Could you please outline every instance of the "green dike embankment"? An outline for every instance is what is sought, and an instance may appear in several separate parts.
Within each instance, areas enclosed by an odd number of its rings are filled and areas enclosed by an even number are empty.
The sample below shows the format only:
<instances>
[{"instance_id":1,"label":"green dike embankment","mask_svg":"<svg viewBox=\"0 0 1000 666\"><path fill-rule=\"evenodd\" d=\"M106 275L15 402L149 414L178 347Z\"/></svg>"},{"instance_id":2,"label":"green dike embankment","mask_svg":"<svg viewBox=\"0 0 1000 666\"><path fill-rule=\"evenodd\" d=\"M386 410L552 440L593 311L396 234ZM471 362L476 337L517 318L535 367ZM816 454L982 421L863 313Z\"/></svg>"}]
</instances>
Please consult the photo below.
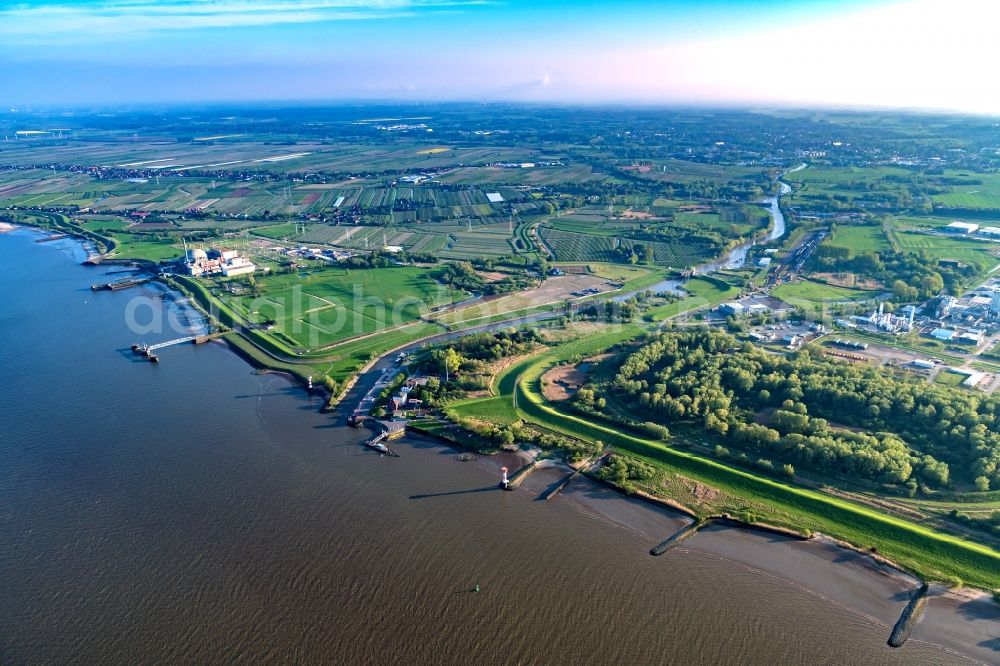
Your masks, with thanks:
<instances>
[{"instance_id":1,"label":"green dike embankment","mask_svg":"<svg viewBox=\"0 0 1000 666\"><path fill-rule=\"evenodd\" d=\"M971 585L990 590L1000 588L1000 553L986 546L941 533L852 502L755 474L688 451L673 448L666 444L625 432L621 428L592 422L579 416L562 412L547 402L541 391L541 376L552 366L575 357L599 353L617 344L636 338L646 329L637 325L628 325L607 333L573 341L521 360L497 376L493 391L502 396L511 396L512 406L521 417L549 430L588 441L600 441L670 472L712 485L735 495L773 507L773 514L763 512L755 522L803 533L822 532L862 550L874 549L880 557L925 579L951 581L957 578ZM729 298L730 290L718 284L696 304L675 303L679 311L690 311Z\"/></svg>"},{"instance_id":2,"label":"green dike embankment","mask_svg":"<svg viewBox=\"0 0 1000 666\"><path fill-rule=\"evenodd\" d=\"M667 471L709 484L736 495L763 502L789 518L771 520L767 515L760 516L763 522L787 523L790 518L796 527L805 530L822 532L864 549L874 548L883 557L925 579L949 581L957 578L969 584L986 589L1000 588L1000 553L988 547L937 532L854 503L807 489L793 486L650 440L559 411L546 401L540 390L541 375L562 357L557 351L534 358L532 364L522 371L514 388L516 407L524 418L556 432L589 441L601 441Z\"/></svg>"},{"instance_id":3,"label":"green dike embankment","mask_svg":"<svg viewBox=\"0 0 1000 666\"><path fill-rule=\"evenodd\" d=\"M74 223L66 216L60 213L54 213L45 211L25 210L19 212L32 214L36 219L26 219L22 216L4 215L5 219L14 224L49 230L55 230L80 239L92 242L102 255L114 251L119 247L119 243L115 239L84 228ZM141 264L144 260L136 260ZM148 262L154 266L156 262ZM130 262L135 260L126 259Z\"/></svg>"}]
</instances>

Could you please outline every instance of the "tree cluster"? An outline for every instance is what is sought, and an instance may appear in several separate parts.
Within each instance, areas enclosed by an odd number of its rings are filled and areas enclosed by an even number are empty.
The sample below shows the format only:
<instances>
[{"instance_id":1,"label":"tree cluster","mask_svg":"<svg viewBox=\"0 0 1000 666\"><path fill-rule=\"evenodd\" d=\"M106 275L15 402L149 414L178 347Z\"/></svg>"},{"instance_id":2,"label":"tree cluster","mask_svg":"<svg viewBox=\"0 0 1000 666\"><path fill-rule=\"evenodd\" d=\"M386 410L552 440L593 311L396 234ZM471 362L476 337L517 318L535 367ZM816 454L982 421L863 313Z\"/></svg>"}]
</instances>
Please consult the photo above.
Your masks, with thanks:
<instances>
[{"instance_id":1,"label":"tree cluster","mask_svg":"<svg viewBox=\"0 0 1000 666\"><path fill-rule=\"evenodd\" d=\"M891 485L949 487L953 480L975 484L980 491L1000 486L1000 399L893 377L881 371L833 361L808 348L792 356L774 355L724 333L704 330L663 333L625 360L611 386L650 418L663 421L696 423L733 447L770 453L808 470Z\"/></svg>"}]
</instances>

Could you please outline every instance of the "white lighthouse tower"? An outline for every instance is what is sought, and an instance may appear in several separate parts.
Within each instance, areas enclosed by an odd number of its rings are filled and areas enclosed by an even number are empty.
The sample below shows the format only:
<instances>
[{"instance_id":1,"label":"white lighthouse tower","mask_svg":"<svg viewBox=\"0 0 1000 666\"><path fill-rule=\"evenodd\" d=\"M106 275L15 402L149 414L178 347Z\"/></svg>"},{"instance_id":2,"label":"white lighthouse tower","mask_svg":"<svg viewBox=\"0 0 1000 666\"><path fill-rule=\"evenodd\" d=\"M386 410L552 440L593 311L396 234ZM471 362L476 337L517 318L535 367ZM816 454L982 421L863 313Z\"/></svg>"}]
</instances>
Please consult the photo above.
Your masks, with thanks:
<instances>
[{"instance_id":1,"label":"white lighthouse tower","mask_svg":"<svg viewBox=\"0 0 1000 666\"><path fill-rule=\"evenodd\" d=\"M509 482L507 474L508 474L508 468L505 466L501 468L502 478L501 483L501 487L506 490L510 489L509 488Z\"/></svg>"}]
</instances>

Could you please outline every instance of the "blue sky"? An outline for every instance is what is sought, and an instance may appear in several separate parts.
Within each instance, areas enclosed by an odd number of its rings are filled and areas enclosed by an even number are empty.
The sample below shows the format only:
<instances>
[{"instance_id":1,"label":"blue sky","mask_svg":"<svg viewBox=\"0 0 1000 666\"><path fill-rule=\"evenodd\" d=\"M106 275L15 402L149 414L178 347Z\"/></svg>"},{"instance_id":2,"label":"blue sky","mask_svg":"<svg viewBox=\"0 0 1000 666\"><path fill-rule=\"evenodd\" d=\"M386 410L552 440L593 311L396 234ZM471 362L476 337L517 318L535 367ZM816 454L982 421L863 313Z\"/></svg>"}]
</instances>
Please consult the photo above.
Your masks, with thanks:
<instances>
[{"instance_id":1,"label":"blue sky","mask_svg":"<svg viewBox=\"0 0 1000 666\"><path fill-rule=\"evenodd\" d=\"M423 100L522 100L535 102L773 104L928 107L1000 114L1000 94L983 75L983 65L995 61L992 32L1000 16L993 0L743 0L590 2L501 0L196 0L0 1L0 104L13 105L260 100L410 99Z\"/></svg>"}]
</instances>

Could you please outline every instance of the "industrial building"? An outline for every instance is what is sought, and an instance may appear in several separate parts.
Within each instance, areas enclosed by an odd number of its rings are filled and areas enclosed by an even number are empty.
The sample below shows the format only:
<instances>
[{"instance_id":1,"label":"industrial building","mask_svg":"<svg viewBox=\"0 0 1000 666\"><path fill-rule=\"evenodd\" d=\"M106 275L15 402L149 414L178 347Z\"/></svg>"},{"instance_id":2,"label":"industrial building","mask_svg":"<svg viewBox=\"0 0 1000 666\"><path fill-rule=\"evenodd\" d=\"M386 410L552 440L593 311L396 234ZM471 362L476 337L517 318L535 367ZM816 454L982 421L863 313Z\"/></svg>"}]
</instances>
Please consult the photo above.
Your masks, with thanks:
<instances>
[{"instance_id":1,"label":"industrial building","mask_svg":"<svg viewBox=\"0 0 1000 666\"><path fill-rule=\"evenodd\" d=\"M951 329L937 328L930 332L930 337L943 342L949 342L953 341L957 334L957 331Z\"/></svg>"},{"instance_id":2,"label":"industrial building","mask_svg":"<svg viewBox=\"0 0 1000 666\"><path fill-rule=\"evenodd\" d=\"M961 385L965 387L974 388L984 379L985 373L980 372L963 368L949 367L944 371L963 376L966 378Z\"/></svg>"},{"instance_id":3,"label":"industrial building","mask_svg":"<svg viewBox=\"0 0 1000 666\"><path fill-rule=\"evenodd\" d=\"M898 316L894 314L885 312L885 303L881 302L877 310L866 316L857 316L853 318L856 323L862 326L867 327L879 332L897 333L908 332L913 328L916 309L912 308L908 311L907 316Z\"/></svg>"},{"instance_id":4,"label":"industrial building","mask_svg":"<svg viewBox=\"0 0 1000 666\"><path fill-rule=\"evenodd\" d=\"M960 343L976 345L980 344L985 337L985 331L978 329L968 329L967 331L959 334L956 339Z\"/></svg>"},{"instance_id":5,"label":"industrial building","mask_svg":"<svg viewBox=\"0 0 1000 666\"><path fill-rule=\"evenodd\" d=\"M227 250L211 249L207 250L197 249L185 250L184 263L186 271L194 276L222 274L225 278L254 273L257 267L249 260L240 256L236 250Z\"/></svg>"},{"instance_id":6,"label":"industrial building","mask_svg":"<svg viewBox=\"0 0 1000 666\"><path fill-rule=\"evenodd\" d=\"M979 229L979 225L977 224L961 222L952 222L942 229L947 233L959 234L966 235L974 233Z\"/></svg>"}]
</instances>

